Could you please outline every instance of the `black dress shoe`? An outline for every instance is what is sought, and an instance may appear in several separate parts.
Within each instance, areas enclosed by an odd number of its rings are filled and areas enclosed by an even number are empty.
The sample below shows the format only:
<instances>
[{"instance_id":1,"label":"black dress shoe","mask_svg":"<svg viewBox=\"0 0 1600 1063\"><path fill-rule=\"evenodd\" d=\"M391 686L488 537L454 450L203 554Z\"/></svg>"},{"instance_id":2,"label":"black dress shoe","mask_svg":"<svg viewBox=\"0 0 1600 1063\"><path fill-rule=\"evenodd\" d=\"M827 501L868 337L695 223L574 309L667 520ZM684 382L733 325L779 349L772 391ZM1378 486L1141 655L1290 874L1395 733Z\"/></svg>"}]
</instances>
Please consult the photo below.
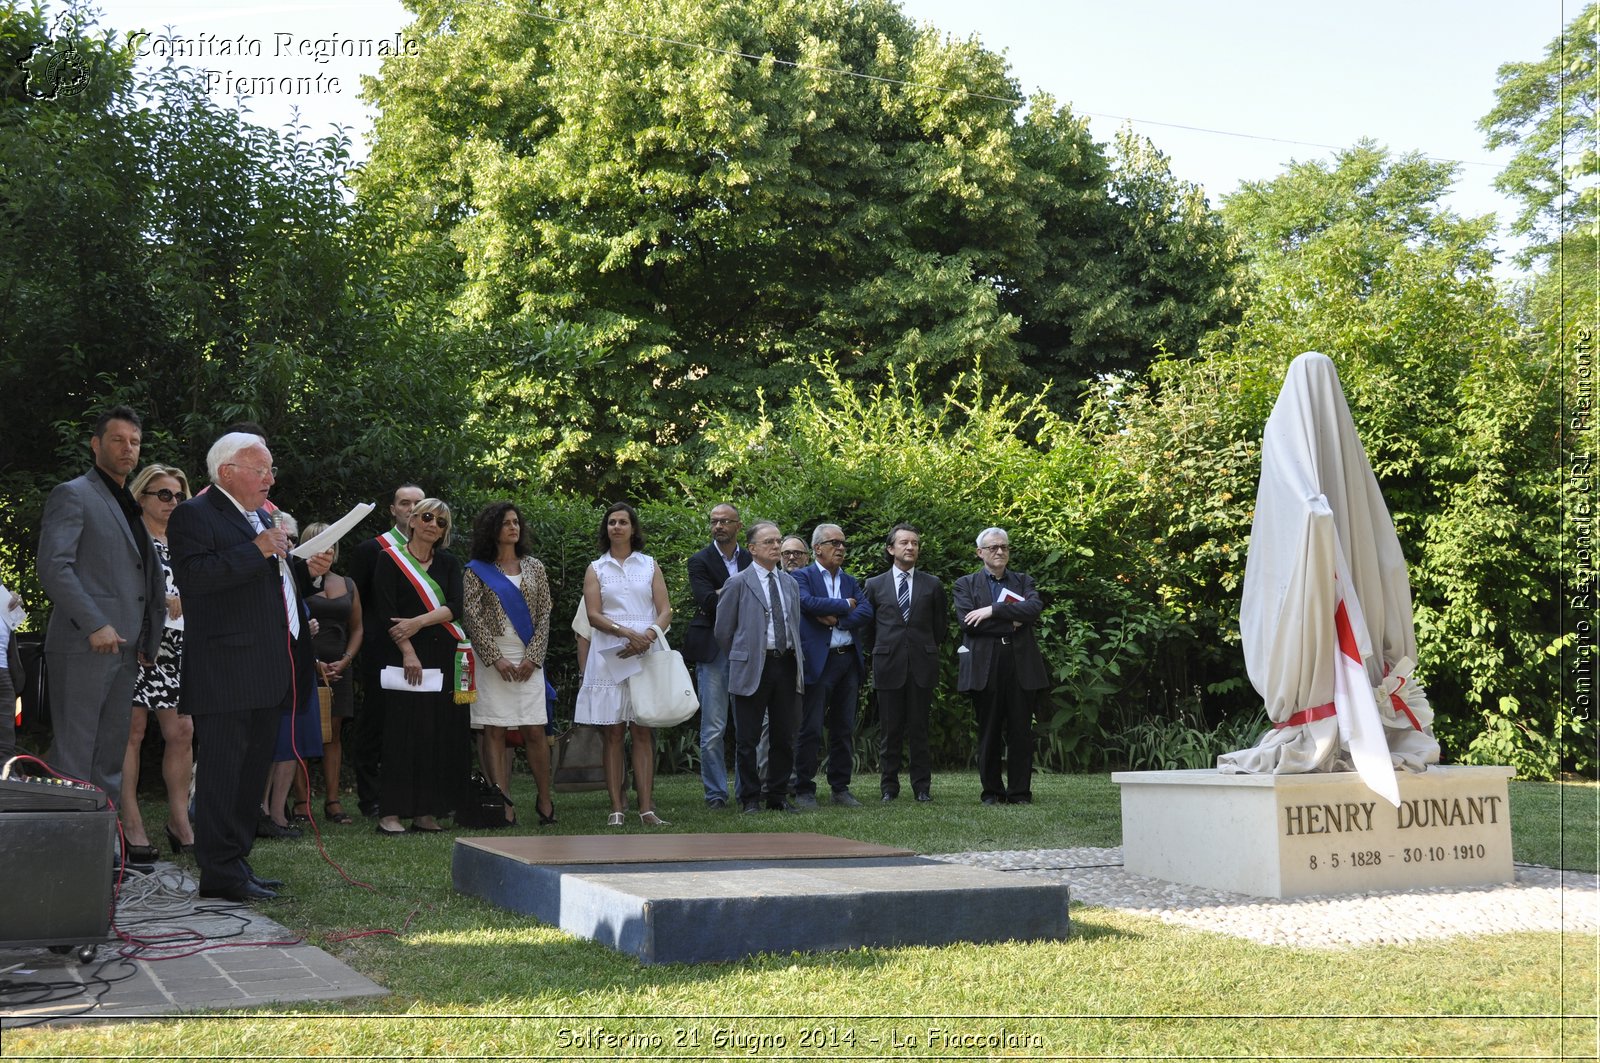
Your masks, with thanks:
<instances>
[{"instance_id":1,"label":"black dress shoe","mask_svg":"<svg viewBox=\"0 0 1600 1063\"><path fill-rule=\"evenodd\" d=\"M881 803L888 803L894 801L898 798L898 793L883 792L881 796Z\"/></svg>"},{"instance_id":2,"label":"black dress shoe","mask_svg":"<svg viewBox=\"0 0 1600 1063\"><path fill-rule=\"evenodd\" d=\"M769 802L767 806L769 811L792 813L798 813L802 810L792 801L786 798L784 800L775 802Z\"/></svg>"},{"instance_id":3,"label":"black dress shoe","mask_svg":"<svg viewBox=\"0 0 1600 1063\"><path fill-rule=\"evenodd\" d=\"M286 885L282 880L263 878L251 872L249 881L255 885L264 889L275 891L281 890Z\"/></svg>"},{"instance_id":4,"label":"black dress shoe","mask_svg":"<svg viewBox=\"0 0 1600 1063\"><path fill-rule=\"evenodd\" d=\"M983 805L998 805L1002 803L1000 799L993 795L984 795L981 800Z\"/></svg>"},{"instance_id":5,"label":"black dress shoe","mask_svg":"<svg viewBox=\"0 0 1600 1063\"><path fill-rule=\"evenodd\" d=\"M1031 795L1019 795L1008 797L1007 802L1010 804L1033 804Z\"/></svg>"},{"instance_id":6,"label":"black dress shoe","mask_svg":"<svg viewBox=\"0 0 1600 1063\"><path fill-rule=\"evenodd\" d=\"M239 903L250 903L276 899L279 895L273 890L257 884L249 879L239 884L217 888L200 888L199 893L201 898L221 899Z\"/></svg>"},{"instance_id":7,"label":"black dress shoe","mask_svg":"<svg viewBox=\"0 0 1600 1063\"><path fill-rule=\"evenodd\" d=\"M917 802L929 802L932 800L931 795L928 791L919 791L914 795Z\"/></svg>"},{"instance_id":8,"label":"black dress shoe","mask_svg":"<svg viewBox=\"0 0 1600 1063\"><path fill-rule=\"evenodd\" d=\"M756 801L749 801L742 804L741 808L742 814L759 814L762 810L760 803Z\"/></svg>"},{"instance_id":9,"label":"black dress shoe","mask_svg":"<svg viewBox=\"0 0 1600 1063\"><path fill-rule=\"evenodd\" d=\"M709 810L724 810L727 806L727 801L720 798L710 798L706 803Z\"/></svg>"}]
</instances>

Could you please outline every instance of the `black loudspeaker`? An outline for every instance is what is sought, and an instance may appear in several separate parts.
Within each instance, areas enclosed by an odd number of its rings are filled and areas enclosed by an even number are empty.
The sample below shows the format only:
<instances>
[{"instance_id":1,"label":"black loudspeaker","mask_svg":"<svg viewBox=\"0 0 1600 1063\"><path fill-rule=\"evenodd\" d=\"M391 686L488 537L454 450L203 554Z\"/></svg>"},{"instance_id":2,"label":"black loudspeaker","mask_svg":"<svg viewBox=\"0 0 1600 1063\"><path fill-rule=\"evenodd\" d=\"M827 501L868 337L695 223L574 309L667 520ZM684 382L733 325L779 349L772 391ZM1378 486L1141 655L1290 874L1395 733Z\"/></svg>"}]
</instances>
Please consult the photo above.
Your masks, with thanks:
<instances>
[{"instance_id":1,"label":"black loudspeaker","mask_svg":"<svg viewBox=\"0 0 1600 1063\"><path fill-rule=\"evenodd\" d=\"M0 930L0 947L39 946L81 946L108 941L112 900L113 849L116 836L116 813L107 807L99 810L40 810L36 808L0 811ZM18 802L11 800L0 804L15 809Z\"/></svg>"}]
</instances>

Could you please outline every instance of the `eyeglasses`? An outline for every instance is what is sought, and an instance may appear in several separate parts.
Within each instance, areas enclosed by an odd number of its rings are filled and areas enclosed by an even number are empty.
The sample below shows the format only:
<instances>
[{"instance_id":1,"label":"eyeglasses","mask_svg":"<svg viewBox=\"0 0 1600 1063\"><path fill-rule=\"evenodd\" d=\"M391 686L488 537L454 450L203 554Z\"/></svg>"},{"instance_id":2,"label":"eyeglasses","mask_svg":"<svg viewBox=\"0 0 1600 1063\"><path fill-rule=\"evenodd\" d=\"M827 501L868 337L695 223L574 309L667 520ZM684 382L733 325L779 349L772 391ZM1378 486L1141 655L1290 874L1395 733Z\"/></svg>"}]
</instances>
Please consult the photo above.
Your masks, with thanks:
<instances>
[{"instance_id":1,"label":"eyeglasses","mask_svg":"<svg viewBox=\"0 0 1600 1063\"><path fill-rule=\"evenodd\" d=\"M781 550L781 555L785 557L802 557L807 555L808 551L800 549Z\"/></svg>"},{"instance_id":2,"label":"eyeglasses","mask_svg":"<svg viewBox=\"0 0 1600 1063\"><path fill-rule=\"evenodd\" d=\"M978 548L983 551L1000 552L1009 552L1010 545L1004 544L992 544Z\"/></svg>"},{"instance_id":3,"label":"eyeglasses","mask_svg":"<svg viewBox=\"0 0 1600 1063\"><path fill-rule=\"evenodd\" d=\"M441 528L447 528L450 523L449 518L439 515L437 516L432 510L418 515L418 519L423 523L430 524L437 522Z\"/></svg>"},{"instance_id":4,"label":"eyeglasses","mask_svg":"<svg viewBox=\"0 0 1600 1063\"><path fill-rule=\"evenodd\" d=\"M710 518L709 522L712 526L731 525L738 525L740 522L738 518Z\"/></svg>"},{"instance_id":5,"label":"eyeglasses","mask_svg":"<svg viewBox=\"0 0 1600 1063\"><path fill-rule=\"evenodd\" d=\"M275 479L278 472L278 467L274 466L265 469L261 469L236 463L229 463L225 464L254 473L259 477L264 479L270 477Z\"/></svg>"},{"instance_id":6,"label":"eyeglasses","mask_svg":"<svg viewBox=\"0 0 1600 1063\"><path fill-rule=\"evenodd\" d=\"M818 548L827 547L837 548L843 550L848 549L848 543L842 539L828 539L817 544Z\"/></svg>"},{"instance_id":7,"label":"eyeglasses","mask_svg":"<svg viewBox=\"0 0 1600 1063\"><path fill-rule=\"evenodd\" d=\"M153 496L158 498L161 502L168 503L186 501L187 495L181 491L173 491L169 489L160 489L153 491L147 490L141 493L146 496Z\"/></svg>"}]
</instances>

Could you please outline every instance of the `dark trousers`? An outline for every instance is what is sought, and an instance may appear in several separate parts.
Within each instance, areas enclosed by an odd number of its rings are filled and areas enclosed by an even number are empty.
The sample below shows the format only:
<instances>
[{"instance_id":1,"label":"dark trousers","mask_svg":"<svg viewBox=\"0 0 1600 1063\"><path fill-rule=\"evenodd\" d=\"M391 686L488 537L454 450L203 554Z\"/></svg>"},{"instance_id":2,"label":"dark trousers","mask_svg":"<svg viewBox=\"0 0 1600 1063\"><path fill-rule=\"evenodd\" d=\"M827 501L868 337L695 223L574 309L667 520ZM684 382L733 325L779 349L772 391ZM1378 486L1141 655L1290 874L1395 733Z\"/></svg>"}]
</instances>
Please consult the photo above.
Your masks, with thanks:
<instances>
[{"instance_id":1,"label":"dark trousers","mask_svg":"<svg viewBox=\"0 0 1600 1063\"><path fill-rule=\"evenodd\" d=\"M1033 750L1032 719L1035 692L1022 690L1016 683L1012 647L996 643L985 689L971 691L978 722L978 765L983 797L1009 801L1031 799L1032 754ZM1005 777L1002 781L1002 753L1005 766Z\"/></svg>"},{"instance_id":2,"label":"dark trousers","mask_svg":"<svg viewBox=\"0 0 1600 1063\"><path fill-rule=\"evenodd\" d=\"M794 767L795 741L800 711L800 693L796 690L797 661L792 651L779 656L767 656L759 685L752 694L733 696L736 727L737 796L741 806L764 797L768 807L781 807L786 797L789 780ZM762 731L763 714L769 721L770 747L764 776L759 772L757 751Z\"/></svg>"},{"instance_id":3,"label":"dark trousers","mask_svg":"<svg viewBox=\"0 0 1600 1063\"><path fill-rule=\"evenodd\" d=\"M255 829L273 757L283 704L264 708L193 716L197 752L194 826L195 834L195 856L199 869L199 887L208 891L241 885L251 877L248 860L255 838Z\"/></svg>"},{"instance_id":4,"label":"dark trousers","mask_svg":"<svg viewBox=\"0 0 1600 1063\"><path fill-rule=\"evenodd\" d=\"M816 792L815 775L819 766L822 734L825 726L828 736L827 778L834 793L848 789L853 771L853 737L855 729L859 684L856 648L847 645L842 652L829 652L820 679L805 688L795 754L796 794L812 794Z\"/></svg>"},{"instance_id":5,"label":"dark trousers","mask_svg":"<svg viewBox=\"0 0 1600 1063\"><path fill-rule=\"evenodd\" d=\"M909 745L909 774L913 793L927 792L931 784L931 758L928 733L932 696L932 687L918 686L909 680L904 686L893 689L879 689L877 693L881 735L880 758L881 790L883 794L896 796L900 793L899 774L902 765L901 750L903 742Z\"/></svg>"},{"instance_id":6,"label":"dark trousers","mask_svg":"<svg viewBox=\"0 0 1600 1063\"><path fill-rule=\"evenodd\" d=\"M380 795L380 769L382 754L386 692L381 689L375 653L366 645L359 658L361 665L361 694L352 724L346 734L345 762L354 774L359 807L365 814L377 808Z\"/></svg>"}]
</instances>

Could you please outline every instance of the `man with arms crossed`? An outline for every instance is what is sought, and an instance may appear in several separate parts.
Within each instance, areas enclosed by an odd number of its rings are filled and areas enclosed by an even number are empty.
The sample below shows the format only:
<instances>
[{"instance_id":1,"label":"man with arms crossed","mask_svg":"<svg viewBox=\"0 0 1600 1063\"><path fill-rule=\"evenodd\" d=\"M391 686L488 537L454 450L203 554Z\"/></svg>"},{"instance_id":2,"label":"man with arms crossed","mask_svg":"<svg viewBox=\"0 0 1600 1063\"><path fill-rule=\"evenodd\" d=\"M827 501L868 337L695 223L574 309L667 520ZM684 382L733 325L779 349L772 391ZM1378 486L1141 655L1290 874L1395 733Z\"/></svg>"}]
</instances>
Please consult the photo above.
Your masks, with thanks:
<instances>
[{"instance_id":1,"label":"man with arms crossed","mask_svg":"<svg viewBox=\"0 0 1600 1063\"><path fill-rule=\"evenodd\" d=\"M800 808L817 807L815 775L819 765L824 725L828 734L827 774L834 804L858 808L859 802L849 791L853 765L853 744L859 688L865 669L860 647L852 632L871 618L856 579L841 568L848 547L842 529L836 524L820 524L814 529L811 543L817 561L792 573L800 590L802 646L806 663L802 712L795 753L796 803Z\"/></svg>"},{"instance_id":2,"label":"man with arms crossed","mask_svg":"<svg viewBox=\"0 0 1600 1063\"><path fill-rule=\"evenodd\" d=\"M257 877L249 863L261 795L270 768L281 713L302 703L315 684L308 616L302 598L310 591L312 578L327 573L333 553L316 554L309 563L289 557L289 536L263 508L276 476L271 454L259 436L229 432L208 451L207 468L214 488L174 509L168 530L174 576L185 604L186 627L180 694L180 711L193 716L196 741L203 753L197 766L195 844L200 896L247 902L275 898L278 883Z\"/></svg>"}]
</instances>

